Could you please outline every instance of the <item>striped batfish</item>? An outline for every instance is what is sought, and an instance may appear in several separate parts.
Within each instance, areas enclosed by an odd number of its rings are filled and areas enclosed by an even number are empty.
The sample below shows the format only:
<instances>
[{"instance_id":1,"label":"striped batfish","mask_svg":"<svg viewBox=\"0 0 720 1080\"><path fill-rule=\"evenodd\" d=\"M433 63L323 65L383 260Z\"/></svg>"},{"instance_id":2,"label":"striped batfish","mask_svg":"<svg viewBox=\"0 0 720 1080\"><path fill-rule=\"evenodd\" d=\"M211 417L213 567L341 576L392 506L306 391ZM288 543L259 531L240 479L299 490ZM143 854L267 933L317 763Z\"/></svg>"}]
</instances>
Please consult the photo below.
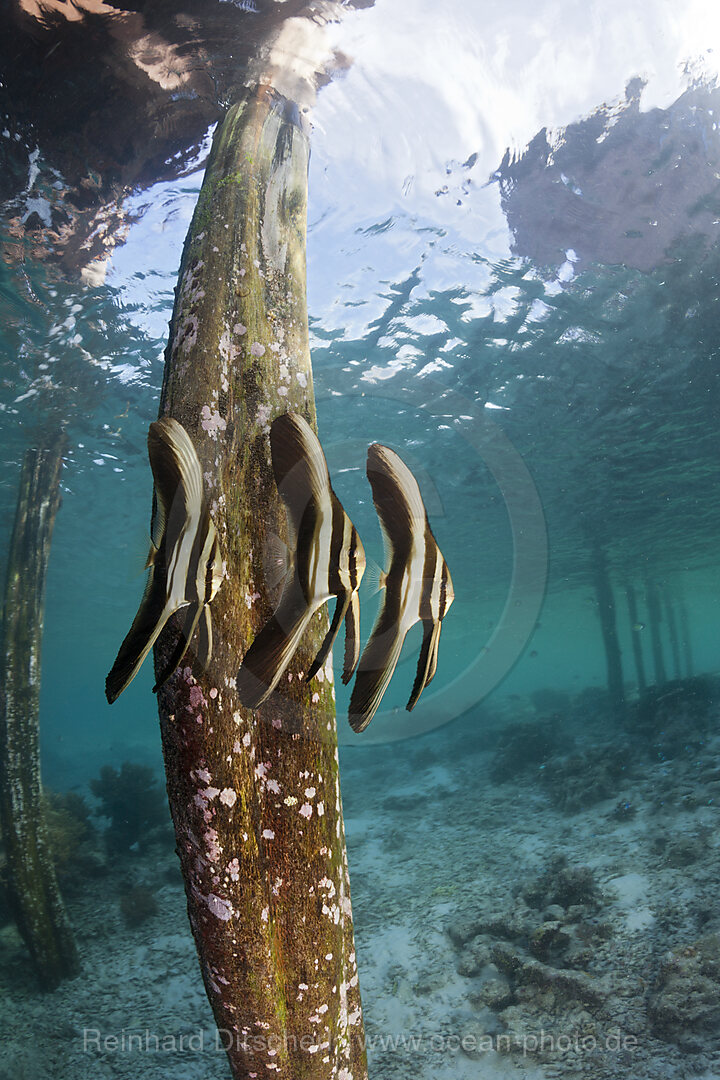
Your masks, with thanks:
<instances>
[{"instance_id":1,"label":"striped batfish","mask_svg":"<svg viewBox=\"0 0 720 1080\"><path fill-rule=\"evenodd\" d=\"M415 680L407 706L408 712L413 709L423 690L432 680L436 672L439 640L442 621L454 599L452 580L446 563L432 533L418 484L410 470L393 450L379 444L373 444L368 449L367 474L372 487L374 504L383 530L389 567L381 576L380 583L385 589L384 601L371 635L360 660L349 708L349 722L356 732L364 731L376 712L398 662L404 640L410 628L419 620L423 623L424 634Z\"/></svg>"},{"instance_id":2,"label":"striped batfish","mask_svg":"<svg viewBox=\"0 0 720 1080\"><path fill-rule=\"evenodd\" d=\"M236 679L237 690L241 703L249 708L256 708L270 695L291 661L304 631L315 612L333 596L338 598L329 630L305 678L310 680L324 664L344 617L346 629L343 682L348 683L359 658L359 587L365 567L364 549L356 530L332 488L325 458L319 440L306 420L296 413L287 413L275 419L270 432L273 471L278 489L287 511L292 561L277 609L253 641L244 658Z\"/></svg>"},{"instance_id":3,"label":"striped batfish","mask_svg":"<svg viewBox=\"0 0 720 1080\"><path fill-rule=\"evenodd\" d=\"M106 680L106 698L112 704L135 676L170 616L180 608L188 608L178 644L153 688L156 692L168 680L183 658L195 630L200 622L197 656L204 667L212 656L212 628L209 604L216 594L222 581L222 565L217 534L204 499L200 464L193 444L183 427L174 419L167 417L150 424L148 435L148 450L154 481L150 552L148 556L149 577L137 614Z\"/></svg>"}]
</instances>

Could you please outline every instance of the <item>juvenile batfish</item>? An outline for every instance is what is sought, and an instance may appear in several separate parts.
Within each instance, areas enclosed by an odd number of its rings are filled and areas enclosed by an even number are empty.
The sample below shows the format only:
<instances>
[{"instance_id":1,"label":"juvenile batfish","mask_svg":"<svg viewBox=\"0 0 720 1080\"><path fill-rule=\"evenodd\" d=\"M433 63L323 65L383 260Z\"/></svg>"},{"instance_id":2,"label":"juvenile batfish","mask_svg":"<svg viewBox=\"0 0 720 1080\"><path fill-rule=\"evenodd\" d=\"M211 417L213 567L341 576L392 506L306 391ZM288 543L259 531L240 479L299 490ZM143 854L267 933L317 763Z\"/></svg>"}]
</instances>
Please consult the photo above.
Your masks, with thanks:
<instances>
[{"instance_id":1,"label":"juvenile batfish","mask_svg":"<svg viewBox=\"0 0 720 1080\"><path fill-rule=\"evenodd\" d=\"M251 644L239 670L236 681L239 699L247 708L256 708L270 695L292 659L303 633L314 613L333 596L337 598L332 624L305 679L310 680L323 665L344 617L346 629L343 682L348 683L359 658L359 605L358 590L365 567L365 553L357 532L332 488L325 458L317 436L303 417L292 412L277 417L271 426L270 437L273 470L279 493L287 509L293 565L286 579L278 608Z\"/></svg>"},{"instance_id":2,"label":"juvenile batfish","mask_svg":"<svg viewBox=\"0 0 720 1080\"><path fill-rule=\"evenodd\" d=\"M385 539L389 567L379 581L385 588L384 601L370 638L361 656L349 708L349 721L355 731L360 732L366 728L377 710L397 664L407 632L418 620L423 622L424 635L415 680L407 706L408 712L413 709L423 690L432 680L436 671L441 622L454 599L452 580L446 563L432 533L418 484L410 470L393 450L379 444L373 444L368 449L367 473Z\"/></svg>"},{"instance_id":3,"label":"juvenile batfish","mask_svg":"<svg viewBox=\"0 0 720 1080\"><path fill-rule=\"evenodd\" d=\"M183 427L173 418L163 418L149 425L148 452L154 480L154 488L150 552L148 556L149 577L138 612L106 680L106 698L112 704L135 676L170 616L180 608L189 607L177 646L153 689L157 691L167 680L180 663L199 622L198 660L205 667L212 656L212 628L209 604L216 594L222 581L222 569L217 532L208 512L203 493L201 467L193 444Z\"/></svg>"}]
</instances>

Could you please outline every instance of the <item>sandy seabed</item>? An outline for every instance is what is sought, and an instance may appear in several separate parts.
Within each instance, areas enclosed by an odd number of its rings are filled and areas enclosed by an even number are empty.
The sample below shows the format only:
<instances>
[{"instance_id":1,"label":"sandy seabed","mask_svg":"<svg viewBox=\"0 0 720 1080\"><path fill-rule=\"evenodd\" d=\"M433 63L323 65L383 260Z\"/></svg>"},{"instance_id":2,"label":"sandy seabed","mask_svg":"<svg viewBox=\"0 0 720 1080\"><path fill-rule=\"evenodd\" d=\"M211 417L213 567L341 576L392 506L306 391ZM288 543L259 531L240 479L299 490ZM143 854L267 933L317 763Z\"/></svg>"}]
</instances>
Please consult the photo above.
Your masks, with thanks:
<instances>
[{"instance_id":1,"label":"sandy seabed","mask_svg":"<svg viewBox=\"0 0 720 1080\"><path fill-rule=\"evenodd\" d=\"M529 705L515 702L413 741L344 751L342 777L358 957L371 1080L488 1080L519 1076L534 1080L581 1076L593 1080L632 1076L649 1080L720 1077L720 832L720 739L716 719L669 748L625 741L602 721L577 726L545 762L514 758L507 731ZM78 935L84 973L50 995L40 993L30 977L24 948L11 923L0 930L2 1080L110 1080L226 1080L231 1075L201 982L177 862L169 835L141 853L131 853L67 898L69 913ZM121 915L119 896L129 883L151 884L160 912L131 929Z\"/></svg>"}]
</instances>

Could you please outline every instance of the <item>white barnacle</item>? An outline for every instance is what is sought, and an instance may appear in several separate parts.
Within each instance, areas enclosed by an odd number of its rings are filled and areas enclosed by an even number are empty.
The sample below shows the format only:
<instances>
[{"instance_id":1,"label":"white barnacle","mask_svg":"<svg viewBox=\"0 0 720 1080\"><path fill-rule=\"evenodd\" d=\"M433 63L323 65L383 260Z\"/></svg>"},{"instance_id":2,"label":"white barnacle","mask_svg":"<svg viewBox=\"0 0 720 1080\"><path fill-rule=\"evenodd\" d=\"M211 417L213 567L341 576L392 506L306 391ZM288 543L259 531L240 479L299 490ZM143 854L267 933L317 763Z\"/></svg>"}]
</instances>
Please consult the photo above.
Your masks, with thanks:
<instances>
[{"instance_id":1,"label":"white barnacle","mask_svg":"<svg viewBox=\"0 0 720 1080\"><path fill-rule=\"evenodd\" d=\"M217 896L213 893L210 893L206 900L207 905L209 909L215 916L223 921L229 921L233 914L233 909L231 904L226 900Z\"/></svg>"}]
</instances>

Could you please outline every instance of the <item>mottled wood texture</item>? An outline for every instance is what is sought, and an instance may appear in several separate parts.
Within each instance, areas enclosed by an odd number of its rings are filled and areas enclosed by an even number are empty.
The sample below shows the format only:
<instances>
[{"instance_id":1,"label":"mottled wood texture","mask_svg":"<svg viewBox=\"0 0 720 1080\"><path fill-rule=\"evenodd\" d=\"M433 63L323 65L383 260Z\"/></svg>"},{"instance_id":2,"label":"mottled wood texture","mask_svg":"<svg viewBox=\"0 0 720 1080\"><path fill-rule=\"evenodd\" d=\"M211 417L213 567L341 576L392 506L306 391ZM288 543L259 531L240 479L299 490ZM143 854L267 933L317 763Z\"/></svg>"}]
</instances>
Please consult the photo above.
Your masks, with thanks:
<instances>
[{"instance_id":1,"label":"mottled wood texture","mask_svg":"<svg viewBox=\"0 0 720 1080\"><path fill-rule=\"evenodd\" d=\"M180 420L195 443L204 472L207 496L226 562L226 577L211 607L216 648L208 671L199 670L192 647L184 664L158 696L169 795L193 928L207 992L236 1078L278 1076L291 1080L360 1080L367 1075L340 794L331 660L309 685L302 681L328 626L326 611L314 621L278 690L254 713L240 707L234 687L239 662L279 597L265 583L264 566L270 534L287 539L285 516L273 479L268 433L273 417L292 408L315 422L305 294L305 257L308 142L295 105L261 87L230 111L218 133L183 255L168 348L160 413ZM155 660L158 671L177 638L178 617L159 639Z\"/></svg>"},{"instance_id":2,"label":"mottled wood texture","mask_svg":"<svg viewBox=\"0 0 720 1080\"><path fill-rule=\"evenodd\" d=\"M46 574L55 517L60 503L59 484L65 438L58 432L47 449L28 449L24 457L8 565L4 609L2 663L2 693L0 697L0 821L7 862L9 892L18 927L29 950L41 986L50 990L80 969L72 930L62 901L49 848L42 803L39 750L39 705Z\"/></svg>"}]
</instances>

